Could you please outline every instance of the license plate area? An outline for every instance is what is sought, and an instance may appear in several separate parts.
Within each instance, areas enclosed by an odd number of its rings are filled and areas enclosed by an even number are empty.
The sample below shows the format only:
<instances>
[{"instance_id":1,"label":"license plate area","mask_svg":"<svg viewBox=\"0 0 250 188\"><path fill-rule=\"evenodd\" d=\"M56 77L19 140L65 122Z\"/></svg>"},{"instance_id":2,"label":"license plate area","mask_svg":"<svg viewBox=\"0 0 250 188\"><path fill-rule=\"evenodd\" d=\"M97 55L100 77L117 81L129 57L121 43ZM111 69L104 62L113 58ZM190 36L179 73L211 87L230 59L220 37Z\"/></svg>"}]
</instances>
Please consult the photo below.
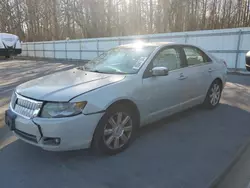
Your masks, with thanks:
<instances>
[{"instance_id":1,"label":"license plate area","mask_svg":"<svg viewBox=\"0 0 250 188\"><path fill-rule=\"evenodd\" d=\"M11 110L7 110L6 112L5 110L5 123L10 129L11 130L15 130L15 121L16 117L17 117L15 113L14 114Z\"/></svg>"}]
</instances>

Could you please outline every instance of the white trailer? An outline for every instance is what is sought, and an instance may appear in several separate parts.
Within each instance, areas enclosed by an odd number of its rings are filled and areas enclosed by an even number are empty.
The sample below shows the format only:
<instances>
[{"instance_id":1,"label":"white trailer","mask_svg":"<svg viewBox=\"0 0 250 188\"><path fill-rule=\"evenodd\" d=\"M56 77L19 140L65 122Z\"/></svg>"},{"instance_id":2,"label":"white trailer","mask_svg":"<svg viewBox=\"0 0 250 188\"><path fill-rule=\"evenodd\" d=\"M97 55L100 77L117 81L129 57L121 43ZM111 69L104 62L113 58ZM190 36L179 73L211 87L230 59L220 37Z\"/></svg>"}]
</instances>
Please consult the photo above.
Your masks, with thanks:
<instances>
[{"instance_id":1,"label":"white trailer","mask_svg":"<svg viewBox=\"0 0 250 188\"><path fill-rule=\"evenodd\" d=\"M18 36L12 34L6 33L0 33L0 56L5 56L7 58L11 57L9 56L14 56L18 54L21 54L22 50L21 48L21 44Z\"/></svg>"}]
</instances>

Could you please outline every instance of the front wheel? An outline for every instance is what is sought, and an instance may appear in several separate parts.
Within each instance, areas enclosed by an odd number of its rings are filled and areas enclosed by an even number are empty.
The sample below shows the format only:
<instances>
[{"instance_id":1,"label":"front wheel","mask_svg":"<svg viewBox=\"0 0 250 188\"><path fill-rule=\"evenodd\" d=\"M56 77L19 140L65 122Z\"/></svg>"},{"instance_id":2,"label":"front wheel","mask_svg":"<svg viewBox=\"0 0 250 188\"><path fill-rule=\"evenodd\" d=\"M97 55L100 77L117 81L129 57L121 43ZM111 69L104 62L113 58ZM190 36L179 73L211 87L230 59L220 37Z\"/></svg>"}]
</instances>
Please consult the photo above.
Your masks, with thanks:
<instances>
[{"instance_id":1,"label":"front wheel","mask_svg":"<svg viewBox=\"0 0 250 188\"><path fill-rule=\"evenodd\" d=\"M212 109L218 106L218 105L220 101L222 90L222 85L220 81L219 80L215 80L211 85L206 96L206 98L204 102L204 106L207 108Z\"/></svg>"},{"instance_id":2,"label":"front wheel","mask_svg":"<svg viewBox=\"0 0 250 188\"><path fill-rule=\"evenodd\" d=\"M135 135L136 127L136 117L132 114L130 109L122 106L117 106L107 110L106 114L103 116L98 125L95 132L93 140L93 148L99 152L111 155L117 154L127 148L133 139Z\"/></svg>"}]
</instances>

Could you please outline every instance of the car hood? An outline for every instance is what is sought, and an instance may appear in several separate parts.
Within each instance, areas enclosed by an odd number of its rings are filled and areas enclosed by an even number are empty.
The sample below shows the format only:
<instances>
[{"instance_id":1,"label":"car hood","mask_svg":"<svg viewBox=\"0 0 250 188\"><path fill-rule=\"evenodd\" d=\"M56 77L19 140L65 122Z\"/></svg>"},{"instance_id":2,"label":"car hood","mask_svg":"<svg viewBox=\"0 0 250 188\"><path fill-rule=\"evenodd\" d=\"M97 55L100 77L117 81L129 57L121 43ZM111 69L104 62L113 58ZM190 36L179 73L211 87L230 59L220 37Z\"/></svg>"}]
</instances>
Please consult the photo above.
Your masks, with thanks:
<instances>
[{"instance_id":1,"label":"car hood","mask_svg":"<svg viewBox=\"0 0 250 188\"><path fill-rule=\"evenodd\" d=\"M34 99L38 100L51 101L68 101L77 96L104 86L120 81L126 77L123 75L102 74L100 73L88 72L76 69L72 69L70 70L61 72L46 76L33 80L32 80L20 85L16 88L16 92L21 95Z\"/></svg>"}]
</instances>

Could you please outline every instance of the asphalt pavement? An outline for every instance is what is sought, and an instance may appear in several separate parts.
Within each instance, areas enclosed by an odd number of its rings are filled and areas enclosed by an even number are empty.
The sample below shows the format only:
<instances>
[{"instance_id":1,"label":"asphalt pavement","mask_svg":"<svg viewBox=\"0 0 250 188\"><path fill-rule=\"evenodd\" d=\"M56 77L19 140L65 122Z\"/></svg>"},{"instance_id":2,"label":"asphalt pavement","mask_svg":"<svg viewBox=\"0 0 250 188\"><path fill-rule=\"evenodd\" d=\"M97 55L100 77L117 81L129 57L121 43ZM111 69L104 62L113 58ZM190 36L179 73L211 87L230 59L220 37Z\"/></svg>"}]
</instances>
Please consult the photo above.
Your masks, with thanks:
<instances>
[{"instance_id":1,"label":"asphalt pavement","mask_svg":"<svg viewBox=\"0 0 250 188\"><path fill-rule=\"evenodd\" d=\"M215 187L216 188L250 188L250 143L246 148L242 155L239 157L237 161L230 169L226 174L224 178L223 177Z\"/></svg>"},{"instance_id":2,"label":"asphalt pavement","mask_svg":"<svg viewBox=\"0 0 250 188\"><path fill-rule=\"evenodd\" d=\"M200 107L196 107L192 109L150 125L140 130L138 138L126 151L115 156L97 156L86 150L67 152L49 152L15 139L11 134L7 134L2 121L0 127L0 133L5 132L0 145L0 188L24 188L28 187L45 188L55 187L70 188L86 187L97 188L136 188L140 187L147 188L206 188L225 170L234 157L236 152L250 139L250 76L229 75L228 83L223 93L221 104L214 110L206 110ZM51 73L61 66L62 70L70 68L76 65L47 62L40 63L22 60L22 63L17 60L12 61L0 61L0 91L1 101L4 105L0 107L1 111L5 108L10 96L11 90L16 85L28 79ZM28 76L29 71L36 71L33 76ZM5 93L5 89L10 90ZM21 63L28 64L25 66ZM43 71L45 69L50 72Z\"/></svg>"}]
</instances>

